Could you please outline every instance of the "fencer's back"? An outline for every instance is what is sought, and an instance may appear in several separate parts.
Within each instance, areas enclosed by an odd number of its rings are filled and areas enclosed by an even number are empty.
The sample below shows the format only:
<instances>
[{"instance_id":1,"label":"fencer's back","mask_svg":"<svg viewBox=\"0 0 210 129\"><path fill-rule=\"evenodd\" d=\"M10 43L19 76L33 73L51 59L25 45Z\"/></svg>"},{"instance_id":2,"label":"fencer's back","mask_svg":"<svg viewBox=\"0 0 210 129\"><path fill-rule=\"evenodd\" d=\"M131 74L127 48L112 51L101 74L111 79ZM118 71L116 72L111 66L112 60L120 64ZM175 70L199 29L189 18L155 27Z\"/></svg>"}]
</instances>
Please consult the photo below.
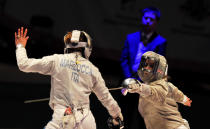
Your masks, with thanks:
<instances>
[{"instance_id":1,"label":"fencer's back","mask_svg":"<svg viewBox=\"0 0 210 129\"><path fill-rule=\"evenodd\" d=\"M51 91L50 106L54 105L52 104L54 103L58 103L64 105L72 105L77 107L81 106L85 106L89 107L89 95L91 94L91 90L94 85L96 81L98 76L100 76L100 74L98 70L90 61L86 59L81 56L76 57L78 56L74 53L70 53L72 54L68 54L54 55L55 60L54 69L51 76Z\"/></svg>"}]
</instances>

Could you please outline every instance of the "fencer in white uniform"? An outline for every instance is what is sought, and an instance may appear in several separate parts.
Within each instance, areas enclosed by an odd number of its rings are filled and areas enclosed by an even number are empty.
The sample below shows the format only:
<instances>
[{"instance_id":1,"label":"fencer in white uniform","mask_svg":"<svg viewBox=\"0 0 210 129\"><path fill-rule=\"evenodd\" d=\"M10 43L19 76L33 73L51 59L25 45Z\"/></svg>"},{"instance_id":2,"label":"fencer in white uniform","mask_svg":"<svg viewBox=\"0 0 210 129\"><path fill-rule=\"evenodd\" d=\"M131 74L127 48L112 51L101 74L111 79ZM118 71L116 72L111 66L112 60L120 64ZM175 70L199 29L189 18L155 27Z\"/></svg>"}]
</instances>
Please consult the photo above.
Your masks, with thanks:
<instances>
[{"instance_id":1,"label":"fencer in white uniform","mask_svg":"<svg viewBox=\"0 0 210 129\"><path fill-rule=\"evenodd\" d=\"M86 32L82 31L74 30L72 32L68 32L64 37L65 48L64 49L64 54L55 54L50 56L46 56L40 59L28 58L25 47L27 43L29 36L27 36L27 29L21 27L15 35L16 53L17 63L20 70L24 72L34 72L42 74L51 76L51 88L50 99L49 104L53 111L52 119L45 127L45 129L96 129L96 125L94 117L90 109L90 103L89 96L93 91L97 97L113 118L119 117L123 121L123 117L121 113L121 110L117 103L113 98L105 84L105 83L97 67L95 66L88 60L92 50L92 45L90 36ZM118 123L114 120L115 124Z\"/></svg>"}]
</instances>

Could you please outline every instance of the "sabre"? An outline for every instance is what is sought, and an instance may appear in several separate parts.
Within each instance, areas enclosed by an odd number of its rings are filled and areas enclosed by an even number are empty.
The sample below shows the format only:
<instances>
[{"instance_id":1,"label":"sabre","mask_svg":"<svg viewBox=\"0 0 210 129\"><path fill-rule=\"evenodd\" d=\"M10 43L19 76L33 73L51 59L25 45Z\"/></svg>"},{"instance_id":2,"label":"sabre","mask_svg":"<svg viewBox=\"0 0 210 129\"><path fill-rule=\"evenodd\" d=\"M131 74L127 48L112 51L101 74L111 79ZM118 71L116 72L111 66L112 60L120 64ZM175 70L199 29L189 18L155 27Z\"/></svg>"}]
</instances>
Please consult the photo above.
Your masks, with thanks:
<instances>
[{"instance_id":1,"label":"sabre","mask_svg":"<svg viewBox=\"0 0 210 129\"><path fill-rule=\"evenodd\" d=\"M125 87L120 87L116 88L109 88L108 90L110 91L123 89Z\"/></svg>"},{"instance_id":2,"label":"sabre","mask_svg":"<svg viewBox=\"0 0 210 129\"><path fill-rule=\"evenodd\" d=\"M122 91L121 91L124 96L127 94L129 87L130 84L134 84L137 83L142 84L137 80L132 78L128 78L126 79L122 82L121 87L114 88L110 88L108 89L109 91L120 90L122 89ZM24 103L28 103L41 102L50 100L50 98L41 98L43 99L38 99L28 100L24 101Z\"/></svg>"},{"instance_id":3,"label":"sabre","mask_svg":"<svg viewBox=\"0 0 210 129\"><path fill-rule=\"evenodd\" d=\"M27 100L23 102L25 103L31 103L38 102L47 101L51 98L41 98L43 99L39 99Z\"/></svg>"},{"instance_id":4,"label":"sabre","mask_svg":"<svg viewBox=\"0 0 210 129\"><path fill-rule=\"evenodd\" d=\"M43 99L38 99L28 100L24 101L24 103L28 103L41 102L50 100L50 98L41 98ZM117 88L110 88L107 90L111 91L124 89L122 88L124 87L119 87Z\"/></svg>"}]
</instances>

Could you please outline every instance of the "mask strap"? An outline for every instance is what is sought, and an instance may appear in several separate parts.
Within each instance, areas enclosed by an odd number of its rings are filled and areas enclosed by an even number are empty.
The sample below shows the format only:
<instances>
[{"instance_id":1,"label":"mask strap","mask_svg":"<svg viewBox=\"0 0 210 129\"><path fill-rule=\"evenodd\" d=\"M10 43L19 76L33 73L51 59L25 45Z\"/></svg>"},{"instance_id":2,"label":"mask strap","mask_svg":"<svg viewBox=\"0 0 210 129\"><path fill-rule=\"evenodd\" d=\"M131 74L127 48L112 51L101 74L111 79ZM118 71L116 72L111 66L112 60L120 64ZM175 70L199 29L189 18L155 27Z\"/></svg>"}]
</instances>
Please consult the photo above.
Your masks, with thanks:
<instances>
[{"instance_id":1,"label":"mask strap","mask_svg":"<svg viewBox=\"0 0 210 129\"><path fill-rule=\"evenodd\" d=\"M72 31L71 43L72 42L77 42L75 43L79 42L81 32L77 30L76 30Z\"/></svg>"}]
</instances>

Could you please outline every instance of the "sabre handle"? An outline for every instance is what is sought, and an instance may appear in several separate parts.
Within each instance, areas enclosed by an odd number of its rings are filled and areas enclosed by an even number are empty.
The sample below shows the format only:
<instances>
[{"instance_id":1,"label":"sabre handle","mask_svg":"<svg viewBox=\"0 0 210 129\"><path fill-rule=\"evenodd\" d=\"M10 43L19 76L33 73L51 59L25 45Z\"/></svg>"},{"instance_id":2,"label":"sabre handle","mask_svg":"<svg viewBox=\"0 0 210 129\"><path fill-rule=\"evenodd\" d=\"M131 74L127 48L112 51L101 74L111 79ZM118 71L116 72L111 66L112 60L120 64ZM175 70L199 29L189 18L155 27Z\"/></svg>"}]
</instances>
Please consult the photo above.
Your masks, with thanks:
<instances>
[{"instance_id":1,"label":"sabre handle","mask_svg":"<svg viewBox=\"0 0 210 129\"><path fill-rule=\"evenodd\" d=\"M109 129L123 129L124 127L124 122L118 117L114 119L119 123L118 125L114 125L113 122L113 118L111 117L109 117L107 121L107 122Z\"/></svg>"}]
</instances>

